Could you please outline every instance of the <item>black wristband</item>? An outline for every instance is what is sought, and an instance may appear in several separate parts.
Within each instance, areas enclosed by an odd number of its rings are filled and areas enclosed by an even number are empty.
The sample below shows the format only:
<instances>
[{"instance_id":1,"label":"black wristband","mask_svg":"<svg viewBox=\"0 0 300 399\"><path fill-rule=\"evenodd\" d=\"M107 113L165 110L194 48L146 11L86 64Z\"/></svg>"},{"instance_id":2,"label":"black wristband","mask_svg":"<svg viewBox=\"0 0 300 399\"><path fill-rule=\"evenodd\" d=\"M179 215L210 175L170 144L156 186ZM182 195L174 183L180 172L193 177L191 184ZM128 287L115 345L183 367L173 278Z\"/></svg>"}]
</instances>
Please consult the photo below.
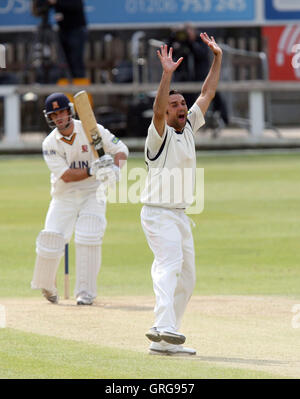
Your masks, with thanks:
<instances>
[{"instance_id":1,"label":"black wristband","mask_svg":"<svg viewBox=\"0 0 300 399\"><path fill-rule=\"evenodd\" d=\"M92 176L91 172L91 168L89 167L88 166L87 171L88 176Z\"/></svg>"}]
</instances>

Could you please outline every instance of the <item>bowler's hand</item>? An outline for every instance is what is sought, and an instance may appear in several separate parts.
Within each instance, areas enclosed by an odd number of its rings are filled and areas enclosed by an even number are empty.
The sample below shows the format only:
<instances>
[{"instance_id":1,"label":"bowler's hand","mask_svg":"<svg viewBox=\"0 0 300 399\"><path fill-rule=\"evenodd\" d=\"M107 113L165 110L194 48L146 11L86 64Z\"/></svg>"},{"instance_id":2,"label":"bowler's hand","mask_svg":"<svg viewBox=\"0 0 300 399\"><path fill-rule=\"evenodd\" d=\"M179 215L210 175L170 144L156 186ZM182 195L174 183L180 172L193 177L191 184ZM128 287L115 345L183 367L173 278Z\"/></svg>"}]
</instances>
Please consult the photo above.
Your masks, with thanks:
<instances>
[{"instance_id":1,"label":"bowler's hand","mask_svg":"<svg viewBox=\"0 0 300 399\"><path fill-rule=\"evenodd\" d=\"M183 57L179 58L176 63L172 58L173 50L171 46L168 52L168 46L166 45L162 45L160 50L157 51L158 59L159 57L164 72L168 73L172 73L176 70L183 60Z\"/></svg>"},{"instance_id":2,"label":"bowler's hand","mask_svg":"<svg viewBox=\"0 0 300 399\"><path fill-rule=\"evenodd\" d=\"M222 54L222 50L216 42L213 36L209 37L206 32L200 34L200 37L205 44L207 44L207 45L214 54L216 56L221 56Z\"/></svg>"}]
</instances>

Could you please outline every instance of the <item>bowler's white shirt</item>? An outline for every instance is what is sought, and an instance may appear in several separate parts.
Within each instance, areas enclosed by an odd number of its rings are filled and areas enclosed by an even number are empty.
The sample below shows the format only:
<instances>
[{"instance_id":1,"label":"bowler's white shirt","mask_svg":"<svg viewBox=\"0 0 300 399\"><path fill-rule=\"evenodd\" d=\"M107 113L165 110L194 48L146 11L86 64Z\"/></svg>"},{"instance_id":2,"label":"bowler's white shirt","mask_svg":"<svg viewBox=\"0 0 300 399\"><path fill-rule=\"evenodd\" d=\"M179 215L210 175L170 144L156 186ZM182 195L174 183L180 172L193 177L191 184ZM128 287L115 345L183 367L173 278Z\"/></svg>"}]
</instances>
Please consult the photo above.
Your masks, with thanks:
<instances>
[{"instance_id":1,"label":"bowler's white shirt","mask_svg":"<svg viewBox=\"0 0 300 399\"><path fill-rule=\"evenodd\" d=\"M179 208L184 209L192 204L195 181L196 157L194 135L205 122L204 117L199 106L195 103L189 111L186 125L182 132L178 132L173 128L166 124L164 132L162 136L159 135L152 121L148 131L145 146L145 160L148 167L148 174L146 180L144 189L141 195L141 202L146 205L157 206L168 208Z\"/></svg>"}]
</instances>

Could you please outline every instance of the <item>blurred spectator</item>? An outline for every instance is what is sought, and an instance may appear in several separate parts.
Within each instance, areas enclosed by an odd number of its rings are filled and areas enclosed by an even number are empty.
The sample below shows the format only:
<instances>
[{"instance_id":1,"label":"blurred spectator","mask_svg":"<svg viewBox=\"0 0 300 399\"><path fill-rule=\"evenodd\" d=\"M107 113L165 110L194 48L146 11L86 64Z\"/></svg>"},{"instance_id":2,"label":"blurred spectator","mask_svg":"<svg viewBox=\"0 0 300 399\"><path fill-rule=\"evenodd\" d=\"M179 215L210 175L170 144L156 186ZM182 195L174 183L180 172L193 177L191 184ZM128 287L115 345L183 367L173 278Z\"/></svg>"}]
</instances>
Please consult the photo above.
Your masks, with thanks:
<instances>
[{"instance_id":1,"label":"blurred spectator","mask_svg":"<svg viewBox=\"0 0 300 399\"><path fill-rule=\"evenodd\" d=\"M13 74L13 73L0 70L0 85L15 85L19 83L19 80L16 74Z\"/></svg>"},{"instance_id":2,"label":"blurred spectator","mask_svg":"<svg viewBox=\"0 0 300 399\"><path fill-rule=\"evenodd\" d=\"M52 6L55 10L55 18L59 27L59 37L70 71L72 78L85 78L84 50L88 35L87 28L86 17L85 17L83 0L47 0L50 7Z\"/></svg>"},{"instance_id":3,"label":"blurred spectator","mask_svg":"<svg viewBox=\"0 0 300 399\"><path fill-rule=\"evenodd\" d=\"M173 47L173 51L174 59L178 59L183 56L185 60L174 73L174 80L178 82L183 82L204 81L209 71L210 65L210 56L208 47L202 42L198 33L194 27L188 24L176 27L171 33L168 43L167 43L169 47ZM212 108L213 112L217 111L220 115L225 125L228 125L228 116L226 106L222 98L220 93L216 92L215 98L212 103ZM190 108L198 96L194 93L186 93L185 98Z\"/></svg>"},{"instance_id":4,"label":"blurred spectator","mask_svg":"<svg viewBox=\"0 0 300 399\"><path fill-rule=\"evenodd\" d=\"M168 47L173 46L173 50L174 60L184 56L185 61L175 72L174 77L176 82L197 81L204 81L210 66L209 57L209 51L206 45L202 41L194 28L191 25L177 26L171 33L168 43Z\"/></svg>"},{"instance_id":5,"label":"blurred spectator","mask_svg":"<svg viewBox=\"0 0 300 399\"><path fill-rule=\"evenodd\" d=\"M132 100L129 104L127 115L127 136L133 136L146 137L149 125L151 121L153 114L153 98L149 94L145 93L139 93L138 95L134 96Z\"/></svg>"}]
</instances>

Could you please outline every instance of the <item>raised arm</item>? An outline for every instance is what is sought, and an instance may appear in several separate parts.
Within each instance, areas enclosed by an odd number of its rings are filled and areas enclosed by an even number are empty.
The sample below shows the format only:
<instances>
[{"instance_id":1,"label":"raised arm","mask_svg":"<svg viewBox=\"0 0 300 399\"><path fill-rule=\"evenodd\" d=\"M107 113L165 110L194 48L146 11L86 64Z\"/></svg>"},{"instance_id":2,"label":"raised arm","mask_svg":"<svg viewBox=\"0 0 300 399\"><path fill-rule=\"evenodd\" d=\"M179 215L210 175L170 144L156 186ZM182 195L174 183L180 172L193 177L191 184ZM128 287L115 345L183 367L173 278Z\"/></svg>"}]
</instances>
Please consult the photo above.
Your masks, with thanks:
<instances>
[{"instance_id":1,"label":"raised arm","mask_svg":"<svg viewBox=\"0 0 300 399\"><path fill-rule=\"evenodd\" d=\"M164 132L165 124L165 120L168 103L169 94L172 77L173 73L181 63L184 57L181 57L176 63L172 58L173 48L168 49L167 45L162 45L160 50L157 51L158 59L159 57L163 70L163 71L160 83L153 107L154 114L153 118L153 122L156 129L160 136L162 136Z\"/></svg>"},{"instance_id":2,"label":"raised arm","mask_svg":"<svg viewBox=\"0 0 300 399\"><path fill-rule=\"evenodd\" d=\"M196 102L199 106L204 116L207 111L211 102L215 95L219 81L222 61L222 50L215 41L214 37L210 37L205 33L201 33L200 36L203 42L207 44L207 45L214 54L214 58L209 72L206 78L202 87L201 93Z\"/></svg>"}]
</instances>

